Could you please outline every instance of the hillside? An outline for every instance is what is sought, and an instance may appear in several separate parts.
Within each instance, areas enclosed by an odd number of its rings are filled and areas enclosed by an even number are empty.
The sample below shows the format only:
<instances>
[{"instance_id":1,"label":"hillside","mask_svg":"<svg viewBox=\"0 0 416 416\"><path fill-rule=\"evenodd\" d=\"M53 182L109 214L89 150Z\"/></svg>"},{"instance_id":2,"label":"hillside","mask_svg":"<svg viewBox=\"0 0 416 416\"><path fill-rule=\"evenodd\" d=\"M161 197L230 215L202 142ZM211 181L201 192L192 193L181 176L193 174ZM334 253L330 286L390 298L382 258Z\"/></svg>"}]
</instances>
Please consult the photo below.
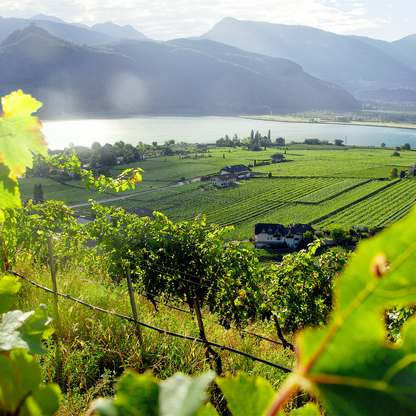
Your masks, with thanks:
<instances>
[{"instance_id":1,"label":"hillside","mask_svg":"<svg viewBox=\"0 0 416 416\"><path fill-rule=\"evenodd\" d=\"M214 26L211 30L200 37L204 39L209 39L235 46L244 50L255 52L274 57L286 58L299 64L307 72L314 76L340 85L353 94L364 87L405 88L416 88L416 72L404 63L399 61L385 51L379 48L381 41L365 42L356 37L341 36L332 33L306 26L294 26L261 22L241 21L231 18L225 18Z\"/></svg>"},{"instance_id":2,"label":"hillside","mask_svg":"<svg viewBox=\"0 0 416 416\"><path fill-rule=\"evenodd\" d=\"M122 41L99 47L82 46L54 37L42 28L33 25L9 36L0 45L0 68L2 75L0 93L4 95L18 88L34 95L45 104L40 113L42 117L57 117L63 114L83 116L96 113L109 115L153 113L158 114L214 114L261 113L286 109L299 110L314 108L347 110L357 108L356 100L343 89L315 78L305 73L299 65L284 59L277 59L241 51L235 48L204 40L178 40L164 43L135 41Z\"/></svg>"}]
</instances>

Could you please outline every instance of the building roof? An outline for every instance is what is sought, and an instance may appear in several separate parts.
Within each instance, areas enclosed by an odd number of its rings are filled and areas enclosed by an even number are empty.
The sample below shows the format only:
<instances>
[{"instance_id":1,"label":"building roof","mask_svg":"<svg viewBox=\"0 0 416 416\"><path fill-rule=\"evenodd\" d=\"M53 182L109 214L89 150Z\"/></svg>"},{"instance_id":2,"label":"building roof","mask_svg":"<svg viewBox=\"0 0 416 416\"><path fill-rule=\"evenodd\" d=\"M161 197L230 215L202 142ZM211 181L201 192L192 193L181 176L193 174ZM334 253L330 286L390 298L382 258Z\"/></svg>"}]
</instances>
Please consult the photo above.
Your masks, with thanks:
<instances>
[{"instance_id":1,"label":"building roof","mask_svg":"<svg viewBox=\"0 0 416 416\"><path fill-rule=\"evenodd\" d=\"M244 171L250 171L252 170L244 165L240 164L241 165L235 165L231 166L229 165L226 167L221 169L221 171L227 171L231 173L239 172Z\"/></svg>"},{"instance_id":2,"label":"building roof","mask_svg":"<svg viewBox=\"0 0 416 416\"><path fill-rule=\"evenodd\" d=\"M315 232L312 226L308 224L291 224L287 227L285 227L281 224L259 223L254 225L254 234L257 235L263 232L265 232L271 235L278 233L282 235L293 234L302 234L307 231Z\"/></svg>"},{"instance_id":3,"label":"building roof","mask_svg":"<svg viewBox=\"0 0 416 416\"><path fill-rule=\"evenodd\" d=\"M236 175L233 173L229 173L225 174L222 174L214 176L210 179L228 180L226 179L237 179L237 175Z\"/></svg>"}]
</instances>

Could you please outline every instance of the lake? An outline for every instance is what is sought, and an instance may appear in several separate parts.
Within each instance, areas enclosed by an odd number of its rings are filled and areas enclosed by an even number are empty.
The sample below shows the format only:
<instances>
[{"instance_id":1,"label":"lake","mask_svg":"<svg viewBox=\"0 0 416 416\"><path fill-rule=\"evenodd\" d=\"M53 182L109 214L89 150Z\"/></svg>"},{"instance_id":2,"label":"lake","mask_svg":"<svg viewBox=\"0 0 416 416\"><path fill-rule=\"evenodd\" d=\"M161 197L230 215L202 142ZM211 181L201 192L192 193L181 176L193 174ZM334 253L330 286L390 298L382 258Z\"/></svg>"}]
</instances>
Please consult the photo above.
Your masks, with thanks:
<instances>
[{"instance_id":1,"label":"lake","mask_svg":"<svg viewBox=\"0 0 416 416\"><path fill-rule=\"evenodd\" d=\"M202 117L162 116L141 116L128 118L53 121L45 122L43 130L50 149L62 149L70 144L90 147L92 143L96 141L102 144L111 143L122 140L135 146L140 141L150 144L155 141L160 144L172 139L176 142L197 143L215 143L217 139L228 135L231 139L236 133L240 139L250 135L251 130L258 131L264 135L271 131L272 140L278 137L285 137L287 144L291 141L302 141L306 138L318 138L322 140L328 140L331 144L336 139L346 140L348 145L367 146L379 146L383 142L388 146L399 146L409 142L412 147L416 147L416 130L395 128L321 124L277 122L247 119L236 117L216 117L212 116Z\"/></svg>"}]
</instances>

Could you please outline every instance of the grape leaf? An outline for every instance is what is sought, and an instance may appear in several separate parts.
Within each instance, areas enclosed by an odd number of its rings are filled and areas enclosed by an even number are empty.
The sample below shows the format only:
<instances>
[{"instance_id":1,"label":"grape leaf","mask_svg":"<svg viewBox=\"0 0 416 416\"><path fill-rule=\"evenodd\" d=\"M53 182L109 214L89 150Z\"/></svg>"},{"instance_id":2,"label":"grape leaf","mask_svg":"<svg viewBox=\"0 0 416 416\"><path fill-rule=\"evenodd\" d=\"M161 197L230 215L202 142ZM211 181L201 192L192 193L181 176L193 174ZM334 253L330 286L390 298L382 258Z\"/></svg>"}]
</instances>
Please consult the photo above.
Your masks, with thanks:
<instances>
[{"instance_id":1,"label":"grape leaf","mask_svg":"<svg viewBox=\"0 0 416 416\"><path fill-rule=\"evenodd\" d=\"M5 275L0 278L0 314L6 313L10 309L14 302L14 298L12 296L16 294L19 290L21 286L20 282L18 277L11 275Z\"/></svg>"},{"instance_id":2,"label":"grape leaf","mask_svg":"<svg viewBox=\"0 0 416 416\"><path fill-rule=\"evenodd\" d=\"M290 414L292 416L321 416L321 414L317 406L313 403L308 403L303 407L295 411Z\"/></svg>"},{"instance_id":3,"label":"grape leaf","mask_svg":"<svg viewBox=\"0 0 416 416\"><path fill-rule=\"evenodd\" d=\"M20 90L2 98L3 114L0 120L0 162L7 166L10 171L9 176L13 180L17 175L21 175L26 171L26 167L33 167L33 153L38 153L47 156L47 144L41 131L42 124L38 118L29 115L38 109L42 104L29 95L25 94Z\"/></svg>"},{"instance_id":4,"label":"grape leaf","mask_svg":"<svg viewBox=\"0 0 416 416\"><path fill-rule=\"evenodd\" d=\"M260 416L264 414L272 402L275 396L275 391L268 381L261 377L253 378L244 373L239 372L233 377L228 373L225 378L217 378L215 382L219 385L227 400L227 405L233 416L249 416L256 415Z\"/></svg>"},{"instance_id":5,"label":"grape leaf","mask_svg":"<svg viewBox=\"0 0 416 416\"><path fill-rule=\"evenodd\" d=\"M9 177L10 171L3 163L0 163L0 222L3 222L5 219L3 209L9 208L12 209L21 207L21 203L20 194L17 181Z\"/></svg>"},{"instance_id":6,"label":"grape leaf","mask_svg":"<svg viewBox=\"0 0 416 416\"><path fill-rule=\"evenodd\" d=\"M335 289L334 313L328 326L324 330L310 329L306 330L298 337L298 350L299 362L297 368L284 385L279 396L270 409L269 414L274 414L297 387L314 388L321 392L333 415L376 415L385 414L387 408L396 415L416 414L416 322L411 318L404 335L402 345L388 344L386 337L386 329L382 319L387 306L416 305L416 244L414 236L416 231L416 210L413 210L407 218L380 233L375 237L360 244L353 259L338 280Z\"/></svg>"},{"instance_id":7,"label":"grape leaf","mask_svg":"<svg viewBox=\"0 0 416 416\"><path fill-rule=\"evenodd\" d=\"M205 392L208 384L215 378L215 374L212 372L208 372L192 378L181 373L177 373L170 378L160 383L160 394L159 398L160 410L160 415L165 416L174 416L178 415L185 416L192 416L198 409L202 402L206 400L206 396Z\"/></svg>"},{"instance_id":8,"label":"grape leaf","mask_svg":"<svg viewBox=\"0 0 416 416\"><path fill-rule=\"evenodd\" d=\"M47 317L45 306L41 305L36 311L24 312L17 310L3 314L3 319L0 325L0 351L8 351L14 348L23 348L34 354L42 354L46 352L46 348L42 344L41 339L45 339L54 332L53 328L46 326L51 322L51 318Z\"/></svg>"},{"instance_id":9,"label":"grape leaf","mask_svg":"<svg viewBox=\"0 0 416 416\"><path fill-rule=\"evenodd\" d=\"M116 385L117 395L114 401L114 406L121 416L159 416L159 385L157 380L152 377L145 375L140 375L128 372L127 372ZM108 412L111 409L107 406L107 413L103 413L103 415L111 415Z\"/></svg>"},{"instance_id":10,"label":"grape leaf","mask_svg":"<svg viewBox=\"0 0 416 416\"><path fill-rule=\"evenodd\" d=\"M215 408L212 404L208 402L205 406L205 404L201 404L200 406L194 414L194 416L219 416L219 415Z\"/></svg>"},{"instance_id":11,"label":"grape leaf","mask_svg":"<svg viewBox=\"0 0 416 416\"><path fill-rule=\"evenodd\" d=\"M44 388L41 385L42 380L41 371L38 363L35 358L23 350L14 350L7 354L4 353L0 354L0 404L1 414L5 414L24 416L49 416L55 414L59 407L60 394L59 387L54 384L50 384Z\"/></svg>"}]
</instances>

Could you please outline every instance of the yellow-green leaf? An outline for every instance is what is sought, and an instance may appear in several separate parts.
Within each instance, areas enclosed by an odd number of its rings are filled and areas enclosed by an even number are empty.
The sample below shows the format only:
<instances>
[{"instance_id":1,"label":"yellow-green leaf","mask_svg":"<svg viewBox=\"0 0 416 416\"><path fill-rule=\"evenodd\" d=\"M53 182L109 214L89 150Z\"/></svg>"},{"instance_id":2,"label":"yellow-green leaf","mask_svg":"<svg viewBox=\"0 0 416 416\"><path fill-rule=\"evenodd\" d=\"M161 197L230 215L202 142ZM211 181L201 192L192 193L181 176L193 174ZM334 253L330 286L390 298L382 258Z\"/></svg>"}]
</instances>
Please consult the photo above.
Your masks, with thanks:
<instances>
[{"instance_id":1,"label":"yellow-green leaf","mask_svg":"<svg viewBox=\"0 0 416 416\"><path fill-rule=\"evenodd\" d=\"M25 94L20 90L2 98L3 114L0 120L0 161L10 170L9 177L13 180L17 175L21 175L26 171L26 167L33 167L33 153L38 153L47 156L47 144L41 131L42 124L38 118L30 115L39 108L42 104L30 96Z\"/></svg>"}]
</instances>

